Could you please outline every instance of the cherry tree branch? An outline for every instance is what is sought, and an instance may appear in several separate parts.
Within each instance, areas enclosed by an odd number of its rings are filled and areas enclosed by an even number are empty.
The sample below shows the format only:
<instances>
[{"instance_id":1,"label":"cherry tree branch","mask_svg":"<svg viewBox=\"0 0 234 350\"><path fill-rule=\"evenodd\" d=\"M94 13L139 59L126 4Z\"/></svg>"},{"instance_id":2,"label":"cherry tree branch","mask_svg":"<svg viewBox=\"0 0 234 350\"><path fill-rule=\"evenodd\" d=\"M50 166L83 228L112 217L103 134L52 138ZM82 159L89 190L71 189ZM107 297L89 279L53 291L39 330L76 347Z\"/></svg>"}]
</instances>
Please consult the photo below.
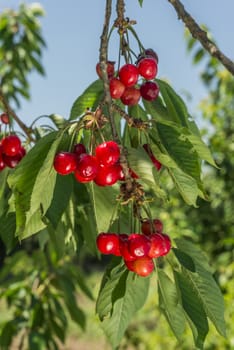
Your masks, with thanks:
<instances>
[{"instance_id":1,"label":"cherry tree branch","mask_svg":"<svg viewBox=\"0 0 234 350\"><path fill-rule=\"evenodd\" d=\"M34 141L33 137L32 136L32 132L33 132L31 128L26 125L18 116L11 107L8 102L3 93L1 87L0 90L0 100L6 111L15 121L24 132L27 136L30 141Z\"/></svg>"},{"instance_id":2,"label":"cherry tree branch","mask_svg":"<svg viewBox=\"0 0 234 350\"><path fill-rule=\"evenodd\" d=\"M181 0L168 0L174 8L178 14L178 18L182 20L190 32L193 37L199 41L204 48L208 51L210 55L218 59L226 68L233 76L234 74L234 62L227 57L217 46L214 42L209 39L207 35L207 32L201 29L201 28L194 19L185 9L183 5L180 1Z\"/></svg>"}]
</instances>

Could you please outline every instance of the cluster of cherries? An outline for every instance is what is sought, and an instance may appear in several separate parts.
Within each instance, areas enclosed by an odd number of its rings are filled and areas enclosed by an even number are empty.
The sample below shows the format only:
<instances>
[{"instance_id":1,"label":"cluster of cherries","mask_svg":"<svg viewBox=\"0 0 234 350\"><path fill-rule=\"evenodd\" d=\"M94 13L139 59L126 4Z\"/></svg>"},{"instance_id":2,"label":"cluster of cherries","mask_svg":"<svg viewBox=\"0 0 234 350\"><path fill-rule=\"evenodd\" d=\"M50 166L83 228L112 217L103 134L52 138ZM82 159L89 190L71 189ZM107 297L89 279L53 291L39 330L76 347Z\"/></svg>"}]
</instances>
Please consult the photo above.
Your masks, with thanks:
<instances>
[{"instance_id":1,"label":"cluster of cherries","mask_svg":"<svg viewBox=\"0 0 234 350\"><path fill-rule=\"evenodd\" d=\"M21 159L25 156L26 152L25 148L22 146L21 141L17 135L8 135L0 140L0 171L2 171L5 167L14 168L15 168L17 164L21 161Z\"/></svg>"},{"instance_id":2,"label":"cluster of cherries","mask_svg":"<svg viewBox=\"0 0 234 350\"><path fill-rule=\"evenodd\" d=\"M115 75L114 66L114 62L110 61L107 62L107 72L109 80L110 88L110 94L113 99L121 99L122 103L129 106L138 104L141 97L147 101L151 101L155 100L158 96L159 92L159 87L157 83L151 80L155 78L157 74L158 70L158 57L156 53L151 49L146 49L144 54L140 54L137 60L136 65L128 63L124 65L120 68L118 73L118 77L113 76ZM100 66L100 62L96 66L96 71L100 78L102 77ZM139 86L135 85L138 83L139 76L146 80Z\"/></svg>"},{"instance_id":3,"label":"cluster of cherries","mask_svg":"<svg viewBox=\"0 0 234 350\"><path fill-rule=\"evenodd\" d=\"M97 237L96 242L98 250L103 254L110 254L123 257L126 268L143 277L150 275L154 269L154 259L168 254L171 248L171 241L168 235L162 232L163 228L162 222L158 219L151 220L147 219L142 222L141 227L142 234L133 233L129 235L125 234L106 233L102 232Z\"/></svg>"},{"instance_id":4,"label":"cluster of cherries","mask_svg":"<svg viewBox=\"0 0 234 350\"><path fill-rule=\"evenodd\" d=\"M122 168L119 163L120 151L119 147L117 143L113 141L109 141L99 144L95 149L95 155L88 154L85 147L82 143L76 144L73 149L73 152L61 152L57 153L54 159L54 167L57 172L62 175L66 175L74 172L75 177L78 182L85 183L93 181L99 186L110 186L114 184L119 180L123 179Z\"/></svg>"}]
</instances>

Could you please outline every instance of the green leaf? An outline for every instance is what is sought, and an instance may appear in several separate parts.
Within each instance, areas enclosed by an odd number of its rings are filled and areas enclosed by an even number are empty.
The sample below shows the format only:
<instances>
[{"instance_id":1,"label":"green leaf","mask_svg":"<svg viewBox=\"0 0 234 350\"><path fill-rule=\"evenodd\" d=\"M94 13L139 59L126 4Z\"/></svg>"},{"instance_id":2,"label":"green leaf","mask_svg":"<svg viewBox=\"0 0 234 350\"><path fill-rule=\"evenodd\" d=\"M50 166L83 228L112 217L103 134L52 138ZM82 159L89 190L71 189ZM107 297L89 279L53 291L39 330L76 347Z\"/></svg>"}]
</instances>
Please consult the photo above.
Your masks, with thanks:
<instances>
[{"instance_id":1,"label":"green leaf","mask_svg":"<svg viewBox=\"0 0 234 350\"><path fill-rule=\"evenodd\" d=\"M159 121L162 120L169 120L173 121L173 118L171 118L169 113L160 96L157 96L159 97L155 100L151 101L147 101L143 99L142 100L144 107L147 113L154 119Z\"/></svg>"},{"instance_id":2,"label":"green leaf","mask_svg":"<svg viewBox=\"0 0 234 350\"><path fill-rule=\"evenodd\" d=\"M17 333L17 329L15 323L14 325L14 321L7 321L2 327L1 331L0 340L1 350L8 350L10 345L11 345L13 338Z\"/></svg>"},{"instance_id":3,"label":"green leaf","mask_svg":"<svg viewBox=\"0 0 234 350\"><path fill-rule=\"evenodd\" d=\"M122 281L125 280L125 288L125 292L123 296L118 295L117 299L114 303L111 316L103 320L102 326L107 338L114 348L120 343L127 327L129 323L134 315L144 304L146 300L148 294L149 284L149 278L144 278L137 276L129 271L126 280L125 276Z\"/></svg>"},{"instance_id":4,"label":"green leaf","mask_svg":"<svg viewBox=\"0 0 234 350\"><path fill-rule=\"evenodd\" d=\"M143 0L138 0L139 3L142 8L143 2Z\"/></svg>"},{"instance_id":5,"label":"green leaf","mask_svg":"<svg viewBox=\"0 0 234 350\"><path fill-rule=\"evenodd\" d=\"M192 134L194 135L188 135L187 138L189 141L193 146L197 153L200 158L206 161L213 166L217 168L217 166L215 163L209 148L208 147L202 140L199 136Z\"/></svg>"},{"instance_id":6,"label":"green leaf","mask_svg":"<svg viewBox=\"0 0 234 350\"><path fill-rule=\"evenodd\" d=\"M114 219L116 214L115 209L117 205L117 200L116 200L118 192L118 187L115 186L103 187L98 186L94 183L90 183L88 188L90 193L90 195L92 202L97 229L98 232L108 232L108 229L111 223Z\"/></svg>"},{"instance_id":7,"label":"green leaf","mask_svg":"<svg viewBox=\"0 0 234 350\"><path fill-rule=\"evenodd\" d=\"M157 79L157 82L159 86L160 90L160 92L164 100L165 104L167 108L168 114L173 121L183 126L187 126L188 122L189 115L185 104L181 98L173 89L169 84L164 81Z\"/></svg>"},{"instance_id":8,"label":"green leaf","mask_svg":"<svg viewBox=\"0 0 234 350\"><path fill-rule=\"evenodd\" d=\"M159 122L156 125L160 139L162 144L165 148L168 153L172 158L178 165L182 171L195 179L199 184L200 180L200 162L197 153L192 144L188 141L186 136L183 134L182 129L172 125L164 124Z\"/></svg>"},{"instance_id":9,"label":"green leaf","mask_svg":"<svg viewBox=\"0 0 234 350\"><path fill-rule=\"evenodd\" d=\"M173 332L178 339L180 339L184 331L185 327L185 319L182 306L181 306L178 293L175 285L162 269L158 269L158 282L159 302L159 306L166 318Z\"/></svg>"},{"instance_id":10,"label":"green leaf","mask_svg":"<svg viewBox=\"0 0 234 350\"><path fill-rule=\"evenodd\" d=\"M103 95L103 84L102 80L99 79L94 82L85 90L83 94L78 97L75 101L72 107L70 114L70 120L76 119L78 117L83 114L84 114L87 109L88 108L95 109L100 101Z\"/></svg>"},{"instance_id":11,"label":"green leaf","mask_svg":"<svg viewBox=\"0 0 234 350\"><path fill-rule=\"evenodd\" d=\"M147 121L148 120L147 113L138 103L137 105L131 106L128 107L128 114L134 118L140 119L144 121Z\"/></svg>"},{"instance_id":12,"label":"green leaf","mask_svg":"<svg viewBox=\"0 0 234 350\"><path fill-rule=\"evenodd\" d=\"M45 335L39 333L35 331L31 331L29 334L28 338L29 342L29 347L30 349L39 350L43 350L47 348L47 345Z\"/></svg>"},{"instance_id":13,"label":"green leaf","mask_svg":"<svg viewBox=\"0 0 234 350\"><path fill-rule=\"evenodd\" d=\"M184 310L192 323L194 327L191 327L193 333L195 345L200 349L203 349L203 344L205 340L207 334L209 330L208 320L201 301L199 297L195 291L194 292L193 286L185 276L181 273L174 271L175 280L180 291L181 299Z\"/></svg>"},{"instance_id":14,"label":"green leaf","mask_svg":"<svg viewBox=\"0 0 234 350\"><path fill-rule=\"evenodd\" d=\"M0 236L6 247L8 254L16 244L17 241L15 237L16 225L16 216L14 212L5 214L2 216L0 218L1 225Z\"/></svg>"}]
</instances>

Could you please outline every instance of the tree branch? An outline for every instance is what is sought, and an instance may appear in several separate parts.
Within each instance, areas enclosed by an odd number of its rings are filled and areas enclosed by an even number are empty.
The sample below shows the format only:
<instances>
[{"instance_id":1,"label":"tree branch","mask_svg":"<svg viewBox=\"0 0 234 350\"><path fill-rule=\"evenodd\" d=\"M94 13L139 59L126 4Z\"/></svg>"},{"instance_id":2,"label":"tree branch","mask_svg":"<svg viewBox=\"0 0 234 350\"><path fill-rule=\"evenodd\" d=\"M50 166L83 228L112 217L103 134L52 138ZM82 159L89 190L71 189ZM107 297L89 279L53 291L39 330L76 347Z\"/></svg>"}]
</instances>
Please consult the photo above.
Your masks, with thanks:
<instances>
[{"instance_id":1,"label":"tree branch","mask_svg":"<svg viewBox=\"0 0 234 350\"><path fill-rule=\"evenodd\" d=\"M210 55L218 59L226 68L233 76L234 74L234 62L232 61L221 51L220 50L215 43L208 38L207 33L203 30L201 28L196 22L192 16L186 11L183 5L180 1L181 0L168 0L177 12L179 19L181 19L190 32L193 37L199 41L204 48L208 51Z\"/></svg>"},{"instance_id":2,"label":"tree branch","mask_svg":"<svg viewBox=\"0 0 234 350\"><path fill-rule=\"evenodd\" d=\"M12 116L12 117L27 136L30 141L34 141L33 137L32 136L32 132L33 132L31 128L27 127L23 122L17 115L11 107L5 97L3 93L1 87L0 90L0 100L5 108L7 113Z\"/></svg>"}]
</instances>

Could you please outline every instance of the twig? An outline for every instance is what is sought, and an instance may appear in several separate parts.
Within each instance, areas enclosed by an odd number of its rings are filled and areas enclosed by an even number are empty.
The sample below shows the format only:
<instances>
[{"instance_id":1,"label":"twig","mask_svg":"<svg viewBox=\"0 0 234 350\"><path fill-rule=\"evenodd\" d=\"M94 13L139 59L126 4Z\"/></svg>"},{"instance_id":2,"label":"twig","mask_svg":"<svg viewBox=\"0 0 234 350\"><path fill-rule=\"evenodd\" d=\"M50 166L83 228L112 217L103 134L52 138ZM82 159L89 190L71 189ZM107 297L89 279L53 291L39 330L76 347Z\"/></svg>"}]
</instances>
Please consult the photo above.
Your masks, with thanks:
<instances>
[{"instance_id":1,"label":"twig","mask_svg":"<svg viewBox=\"0 0 234 350\"><path fill-rule=\"evenodd\" d=\"M129 126L134 127L140 129L147 129L145 128L149 127L149 123L142 120L141 119L132 117L129 115L123 110L119 106L112 102L112 106L113 110L114 110L120 114L120 116L124 118L128 124Z\"/></svg>"},{"instance_id":2,"label":"twig","mask_svg":"<svg viewBox=\"0 0 234 350\"><path fill-rule=\"evenodd\" d=\"M5 108L7 113L12 116L12 117L27 136L30 141L34 141L33 137L32 136L32 132L33 132L31 128L27 127L23 122L17 115L11 107L5 97L1 89L0 90L0 100Z\"/></svg>"},{"instance_id":3,"label":"twig","mask_svg":"<svg viewBox=\"0 0 234 350\"><path fill-rule=\"evenodd\" d=\"M123 22L124 18L125 7L124 0L117 0L116 9L117 14L118 18L117 18L120 23Z\"/></svg>"},{"instance_id":4,"label":"twig","mask_svg":"<svg viewBox=\"0 0 234 350\"><path fill-rule=\"evenodd\" d=\"M234 74L234 62L229 59L217 46L215 43L208 38L206 31L202 30L201 28L194 19L185 9L183 5L180 1L181 0L168 0L177 12L179 19L181 19L184 23L190 32L193 37L198 40L201 44L210 54L212 56L218 59L226 68L233 76Z\"/></svg>"}]
</instances>

